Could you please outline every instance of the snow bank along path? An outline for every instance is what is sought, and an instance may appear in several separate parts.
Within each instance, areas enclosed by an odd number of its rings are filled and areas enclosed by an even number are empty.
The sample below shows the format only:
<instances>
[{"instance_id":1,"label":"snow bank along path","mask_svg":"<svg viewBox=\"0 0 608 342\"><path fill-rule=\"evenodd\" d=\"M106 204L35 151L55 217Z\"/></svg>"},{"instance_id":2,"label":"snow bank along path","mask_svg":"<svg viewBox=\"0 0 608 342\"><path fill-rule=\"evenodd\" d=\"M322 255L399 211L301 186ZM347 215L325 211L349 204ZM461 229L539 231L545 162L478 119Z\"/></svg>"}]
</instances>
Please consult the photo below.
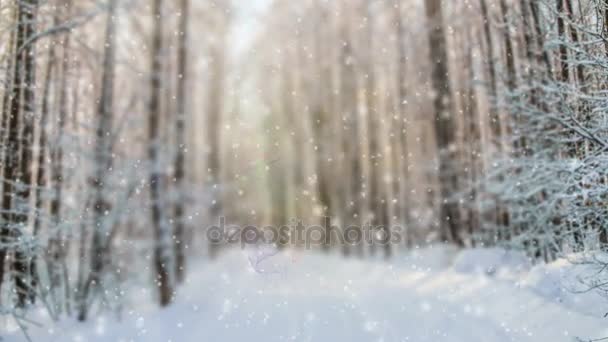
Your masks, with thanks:
<instances>
[{"instance_id":1,"label":"snow bank along path","mask_svg":"<svg viewBox=\"0 0 608 342\"><path fill-rule=\"evenodd\" d=\"M345 260L339 257L312 253L282 252L259 261L250 253L235 251L225 255L213 264L201 264L182 289L176 303L166 310L151 309L149 305L136 305L134 310L126 309L120 323L109 317L95 319L87 324L65 322L30 329L34 341L171 341L175 342L200 341L435 341L474 342L532 341L536 342L573 341L578 337L589 339L608 336L606 321L602 316L576 311L521 283L516 276L502 277L494 272L464 272L462 263L471 258L460 258L461 267L446 267L447 260L453 260L452 252L444 248L424 250L388 263L379 261ZM10 341L23 341L23 336L15 332L6 339ZM150 302L150 292L141 292L139 301ZM596 300L595 305L601 307L606 304Z\"/></svg>"}]
</instances>

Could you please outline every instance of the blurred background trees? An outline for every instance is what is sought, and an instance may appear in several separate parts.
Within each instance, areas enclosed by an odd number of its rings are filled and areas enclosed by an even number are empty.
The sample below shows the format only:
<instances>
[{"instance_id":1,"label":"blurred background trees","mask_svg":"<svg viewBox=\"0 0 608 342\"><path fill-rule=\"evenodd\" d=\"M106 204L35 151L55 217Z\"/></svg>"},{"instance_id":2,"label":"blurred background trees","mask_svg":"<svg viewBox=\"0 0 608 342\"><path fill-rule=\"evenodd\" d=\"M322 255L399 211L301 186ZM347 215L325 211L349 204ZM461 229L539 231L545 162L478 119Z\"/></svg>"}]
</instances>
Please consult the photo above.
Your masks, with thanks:
<instances>
[{"instance_id":1,"label":"blurred background trees","mask_svg":"<svg viewBox=\"0 0 608 342\"><path fill-rule=\"evenodd\" d=\"M159 305L168 305L193 263L209 262L223 251L205 239L205 228L225 217L227 224L280 226L295 223L362 227L370 224L381 235L402 227L403 243L380 246L327 244L323 249L350 256L388 258L422 243L450 243L462 247L499 245L520 249L539 260L551 260L563 252L598 250L607 242L606 205L606 102L608 4L598 0L486 0L464 1L418 0L350 0L260 1L247 4L231 0L166 2L158 0L1 0L0 4L1 150L0 304L5 313L42 301L54 318L72 314L85 321L92 308L119 309L124 288L135 283L154 287Z\"/></svg>"}]
</instances>

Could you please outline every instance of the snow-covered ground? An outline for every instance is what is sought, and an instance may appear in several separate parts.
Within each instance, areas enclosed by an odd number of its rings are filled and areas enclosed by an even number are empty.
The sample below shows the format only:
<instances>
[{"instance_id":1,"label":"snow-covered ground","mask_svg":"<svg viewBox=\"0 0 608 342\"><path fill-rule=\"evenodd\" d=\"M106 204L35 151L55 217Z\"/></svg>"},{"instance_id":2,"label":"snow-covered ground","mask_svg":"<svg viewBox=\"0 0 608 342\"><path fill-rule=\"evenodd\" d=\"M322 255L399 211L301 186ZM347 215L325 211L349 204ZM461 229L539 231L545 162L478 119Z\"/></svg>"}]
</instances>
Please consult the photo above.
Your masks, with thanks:
<instances>
[{"instance_id":1,"label":"snow-covered ground","mask_svg":"<svg viewBox=\"0 0 608 342\"><path fill-rule=\"evenodd\" d=\"M227 253L214 263L199 265L192 273L174 305L164 310L155 309L149 292L141 291L135 310L125 308L120 323L112 316L97 318L85 324L69 321L53 324L42 322L40 327L30 327L30 333L33 341L145 341L149 342L226 341L426 341L538 342L587 340L608 336L608 321L602 316L608 309L608 301L596 294L576 295L563 289L574 284L562 284L561 270L573 267L562 261L553 264L533 267L521 256L497 250L475 250L458 253L443 247L422 249L407 256L397 257L392 262L356 260L308 252L265 253L261 256L254 252L234 251ZM26 340L14 329L4 340L11 341Z\"/></svg>"}]
</instances>

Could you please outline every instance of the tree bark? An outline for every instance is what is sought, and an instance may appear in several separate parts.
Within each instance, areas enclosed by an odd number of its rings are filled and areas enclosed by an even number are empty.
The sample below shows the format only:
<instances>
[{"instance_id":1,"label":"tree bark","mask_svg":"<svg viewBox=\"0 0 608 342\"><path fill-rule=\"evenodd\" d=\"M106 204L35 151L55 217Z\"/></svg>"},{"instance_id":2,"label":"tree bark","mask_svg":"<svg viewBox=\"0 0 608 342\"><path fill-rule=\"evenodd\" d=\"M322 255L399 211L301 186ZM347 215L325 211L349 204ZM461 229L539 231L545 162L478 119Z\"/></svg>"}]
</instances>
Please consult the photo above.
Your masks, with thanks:
<instances>
[{"instance_id":1,"label":"tree bark","mask_svg":"<svg viewBox=\"0 0 608 342\"><path fill-rule=\"evenodd\" d=\"M207 143L207 174L206 185L211 197L211 202L209 206L209 215L211 220L216 221L223 212L223 197L221 173L222 168L221 157L222 121L223 113L224 89L226 41L225 22L226 18L220 17L217 23L219 27L217 33L218 37L211 47L210 76L207 110L207 128L206 133ZM217 244L209 243L209 254L211 258L215 258L219 252ZM227 15L221 12L220 16Z\"/></svg>"},{"instance_id":2,"label":"tree bark","mask_svg":"<svg viewBox=\"0 0 608 342\"><path fill-rule=\"evenodd\" d=\"M574 45L579 48L585 49L581 47L578 46L580 38L579 39L579 34L574 22L574 15L573 8L571 0L564 0L567 13L567 17L569 21L570 36ZM576 66L576 74L578 82L580 86L585 86L585 74L584 67L582 63L578 62Z\"/></svg>"},{"instance_id":3,"label":"tree bark","mask_svg":"<svg viewBox=\"0 0 608 342\"><path fill-rule=\"evenodd\" d=\"M56 60L55 47L49 46L42 98L39 131L39 140L38 144L39 148L38 163L37 161L36 199L33 234L35 238L39 237L40 231L43 227L42 216L43 216L45 203L43 196L44 192L48 191L47 172L48 162L48 132L47 128L49 120L51 84L55 68ZM38 274L37 270L38 264L38 253L34 253L30 264L31 284L31 288L35 290L38 284ZM30 300L35 302L35 291L32 291ZM55 26L58 21L58 16L54 15L54 20Z\"/></svg>"},{"instance_id":4,"label":"tree bark","mask_svg":"<svg viewBox=\"0 0 608 342\"><path fill-rule=\"evenodd\" d=\"M162 50L163 46L162 35L163 22L162 0L153 0L154 28L152 46L150 88L148 134L148 157L150 164L149 182L150 186L152 222L154 229L154 254L155 282L158 288L160 306L167 306L172 302L173 292L170 276L171 267L168 238L168 227L165 221L161 200L162 184L163 180L160 162L159 139L160 141L159 124L162 112L160 100L163 93L161 78L162 66Z\"/></svg>"},{"instance_id":5,"label":"tree bark","mask_svg":"<svg viewBox=\"0 0 608 342\"><path fill-rule=\"evenodd\" d=\"M185 155L187 150L185 137L186 105L187 91L186 87L188 68L188 51L187 47L189 34L189 0L180 0L180 20L179 24L178 57L177 100L176 137L177 150L175 164L175 186L177 190L177 201L175 207L175 226L174 235L175 271L177 282L183 282L185 274L185 249L187 245L185 238L185 232L184 213L186 197L186 188L184 184L185 176Z\"/></svg>"},{"instance_id":6,"label":"tree bark","mask_svg":"<svg viewBox=\"0 0 608 342\"><path fill-rule=\"evenodd\" d=\"M3 102L2 129L2 174L3 178L2 191L2 221L4 222L0 228L0 290L4 280L5 270L5 261L9 252L8 245L10 241L11 229L10 222L12 218L11 209L13 193L13 181L15 177L15 167L16 159L15 157L18 152L18 119L13 111L13 99L21 97L21 60L15 52L18 46L22 45L23 41L20 19L20 15L18 9L13 11L12 15L17 25L15 32L11 32L9 43L9 59L7 71L8 86L5 90Z\"/></svg>"},{"instance_id":7,"label":"tree bark","mask_svg":"<svg viewBox=\"0 0 608 342\"><path fill-rule=\"evenodd\" d=\"M503 29L503 39L504 43L505 53L507 72L507 78L506 85L508 91L512 91L515 89L517 80L515 60L513 45L511 37L510 28L510 24L508 7L505 0L500 0L500 4L501 14L502 15L504 28Z\"/></svg>"},{"instance_id":8,"label":"tree bark","mask_svg":"<svg viewBox=\"0 0 608 342\"><path fill-rule=\"evenodd\" d=\"M29 202L32 182L32 171L33 131L35 123L34 106L35 64L32 44L24 45L35 33L35 14L38 4L37 0L22 0L17 2L17 34L15 50L17 53L14 64L13 84L7 120L7 136L4 165L3 211L2 216L4 223L0 238L2 244L12 241L15 245L12 266L15 275L16 303L17 307L24 307L30 297L29 276L29 261L26 247L19 244L23 231L27 225L30 212ZM3 265L9 250L7 246L0 245L0 265ZM0 281L4 278L4 269L4 265L0 269Z\"/></svg>"},{"instance_id":9,"label":"tree bark","mask_svg":"<svg viewBox=\"0 0 608 342\"><path fill-rule=\"evenodd\" d=\"M112 149L111 145L112 119L114 107L114 81L116 50L116 12L117 0L110 0L106 22L105 42L104 46L103 71L101 83L101 92L98 104L96 122L94 158L95 162L94 174L90 182L93 188L93 220L92 239L90 253L90 266L89 275L80 294L78 318L81 322L86 320L88 312L88 302L92 295L102 287L102 277L108 259L105 240L109 234L109 229L106 214L111 208L110 202L106 197L107 173L112 167Z\"/></svg>"},{"instance_id":10,"label":"tree bark","mask_svg":"<svg viewBox=\"0 0 608 342\"><path fill-rule=\"evenodd\" d=\"M480 5L483 21L483 28L486 48L487 70L489 81L489 95L492 100L495 100L497 95L497 82L495 60L494 43L492 37L492 33L489 14L486 0L480 0ZM497 153L502 150L501 135L502 137L500 116L498 110L491 105L490 112L490 126L494 148L495 148Z\"/></svg>"},{"instance_id":11,"label":"tree bark","mask_svg":"<svg viewBox=\"0 0 608 342\"><path fill-rule=\"evenodd\" d=\"M52 226L54 231L50 234L46 256L47 260L50 284L50 292L56 302L52 304L60 306L58 299L59 293L57 293L61 286L62 279L65 279L67 271L64 266L64 261L67 254L67 248L64 242L64 230L61 226L63 222L62 213L63 195L64 181L63 177L64 173L63 166L64 155L62 138L65 136L65 128L68 108L68 77L70 66L70 37L71 33L69 31L64 34L61 44L62 50L61 68L59 78L57 113L57 126L55 134L54 148L51 157L51 173L50 177L52 181L53 196L50 205L50 213ZM62 6L64 11L63 20L67 20L71 11L72 1L66 0ZM63 284L64 287L68 287L68 284ZM56 309L61 311L61 306Z\"/></svg>"},{"instance_id":12,"label":"tree bark","mask_svg":"<svg viewBox=\"0 0 608 342\"><path fill-rule=\"evenodd\" d=\"M532 16L533 24L537 46L540 51L537 53L537 57L540 63L544 65L546 76L550 78L553 76L552 71L551 62L547 51L544 46L545 43L544 38L544 34L540 17L538 5L538 1L530 1L529 3Z\"/></svg>"},{"instance_id":13,"label":"tree bark","mask_svg":"<svg viewBox=\"0 0 608 342\"><path fill-rule=\"evenodd\" d=\"M444 27L441 0L426 0L426 15L428 20L429 30L430 55L432 63L432 73L433 105L435 113L434 122L435 134L439 152L439 169L440 205L440 231L442 240L452 242L459 245L463 244L460 234L460 223L461 215L459 206L453 197L458 191L458 157L456 152L455 125L454 121L453 104L448 66L447 44Z\"/></svg>"},{"instance_id":14,"label":"tree bark","mask_svg":"<svg viewBox=\"0 0 608 342\"><path fill-rule=\"evenodd\" d=\"M28 44L23 49L24 78L23 87L23 103L20 172L21 187L15 192L20 203L16 208L15 222L17 226L23 228L27 227L31 211L29 200L32 193L32 168L33 162L34 128L36 124L35 101L35 77L36 67L34 57L34 44ZM12 266L16 272L15 279L18 306L25 306L30 297L29 276L29 249L24 246L17 246ZM35 25L38 0L21 1L20 11L24 11L24 38L26 42L35 35ZM16 232L18 240L23 232Z\"/></svg>"},{"instance_id":15,"label":"tree bark","mask_svg":"<svg viewBox=\"0 0 608 342\"><path fill-rule=\"evenodd\" d=\"M411 217L411 203L409 195L411 190L409 166L410 161L409 156L408 136L409 132L407 131L408 125L407 114L408 106L407 99L408 91L406 83L407 63L406 33L402 15L402 0L396 0L395 9L395 13L397 24L396 32L398 48L397 49L397 85L399 113L396 133L399 137L399 142L401 146L401 157L399 165L402 166L398 169L399 175L399 195L402 220L404 227L408 246L412 242L409 236L412 229L411 225L413 221Z\"/></svg>"},{"instance_id":16,"label":"tree bark","mask_svg":"<svg viewBox=\"0 0 608 342\"><path fill-rule=\"evenodd\" d=\"M568 50L564 42L561 42L559 49L559 56L558 60L560 76L559 80L563 82L569 82L569 71L568 54ZM566 40L566 27L564 21L565 13L563 0L557 0L556 3L557 19L558 39Z\"/></svg>"}]
</instances>

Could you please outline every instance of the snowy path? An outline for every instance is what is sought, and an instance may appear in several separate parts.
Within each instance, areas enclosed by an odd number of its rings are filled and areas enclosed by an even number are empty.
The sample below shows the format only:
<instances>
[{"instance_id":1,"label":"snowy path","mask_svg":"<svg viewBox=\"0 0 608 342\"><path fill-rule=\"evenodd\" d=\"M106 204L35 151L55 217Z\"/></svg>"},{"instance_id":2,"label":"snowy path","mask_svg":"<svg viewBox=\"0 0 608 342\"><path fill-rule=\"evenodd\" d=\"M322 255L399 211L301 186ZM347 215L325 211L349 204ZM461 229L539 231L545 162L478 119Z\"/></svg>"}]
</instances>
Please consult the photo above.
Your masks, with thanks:
<instances>
[{"instance_id":1,"label":"snowy path","mask_svg":"<svg viewBox=\"0 0 608 342\"><path fill-rule=\"evenodd\" d=\"M178 302L167 310L147 313L125 311L122 324L102 319L84 326L74 323L64 324L50 333L43 328L33 332L34 340L47 341L244 341L458 341L475 342L573 341L575 337L596 338L608 332L604 319L570 311L565 307L537 295L527 288L516 286L515 282L439 269L434 265L429 269L413 258L399 260L396 267L382 262L346 261L340 258L309 254L292 255L282 254L274 256L260 264L257 271L266 266L265 274L254 271L247 256L240 252L234 252L209 265L189 279ZM23 340L16 335L8 340Z\"/></svg>"}]
</instances>

